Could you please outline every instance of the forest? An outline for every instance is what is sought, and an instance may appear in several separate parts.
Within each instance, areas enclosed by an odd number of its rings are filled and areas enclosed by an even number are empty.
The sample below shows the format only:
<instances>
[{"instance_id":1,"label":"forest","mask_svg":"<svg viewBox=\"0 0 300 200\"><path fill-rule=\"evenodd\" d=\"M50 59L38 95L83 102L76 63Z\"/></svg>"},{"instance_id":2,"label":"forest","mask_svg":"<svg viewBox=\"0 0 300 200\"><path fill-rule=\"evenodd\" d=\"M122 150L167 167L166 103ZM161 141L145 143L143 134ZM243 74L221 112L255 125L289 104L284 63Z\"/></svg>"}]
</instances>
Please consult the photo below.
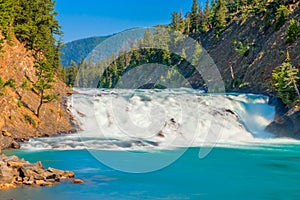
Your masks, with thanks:
<instances>
[{"instance_id":1,"label":"forest","mask_svg":"<svg viewBox=\"0 0 300 200\"><path fill-rule=\"evenodd\" d=\"M203 53L200 46L195 45L186 50L184 46L175 54L169 51L177 47L181 47L184 40L184 36L189 36L199 42L202 35L213 33L215 42L219 40L219 36L228 28L230 24L238 20L242 22L246 20L248 16L252 15L263 16L263 23L261 29L277 31L283 26L291 12L291 5L294 5L295 1L279 0L269 1L265 0L261 1L239 0L218 0L206 1L205 5L201 7L197 0L194 0L190 11L184 14L180 11L171 13L171 21L169 25L158 25L153 29L145 31L144 37L131 46L132 50L126 52L123 50L112 54L110 58L107 58L98 62L91 60L83 60L78 64L72 61L70 66L64 69L65 78L65 82L69 85L84 87L92 87L109 88L122 87L122 82L121 77L136 67L148 63L159 63L170 67L169 71L161 76L158 84L150 78L146 81L154 83L146 86L131 85L131 87L159 88L171 80L179 80L179 77L183 77L189 81L179 85L184 86L190 85L194 88L207 90L207 86L204 80L194 67L193 64L197 63ZM285 67L279 66L273 72L273 88L283 100L286 104L291 105L299 99L298 86L298 69L290 63L288 59L283 64L283 66L287 63L289 67ZM296 20L292 19L286 35L285 42L291 44L296 41L300 34L299 24ZM234 40L233 43L236 53L246 57L251 49L249 44L241 41ZM229 91L234 85L244 85L237 80L228 80L225 86ZM193 59L189 61L186 58L186 51L191 52ZM149 74L152 69L143 68L145 73ZM158 44L166 48L155 49Z\"/></svg>"}]
</instances>

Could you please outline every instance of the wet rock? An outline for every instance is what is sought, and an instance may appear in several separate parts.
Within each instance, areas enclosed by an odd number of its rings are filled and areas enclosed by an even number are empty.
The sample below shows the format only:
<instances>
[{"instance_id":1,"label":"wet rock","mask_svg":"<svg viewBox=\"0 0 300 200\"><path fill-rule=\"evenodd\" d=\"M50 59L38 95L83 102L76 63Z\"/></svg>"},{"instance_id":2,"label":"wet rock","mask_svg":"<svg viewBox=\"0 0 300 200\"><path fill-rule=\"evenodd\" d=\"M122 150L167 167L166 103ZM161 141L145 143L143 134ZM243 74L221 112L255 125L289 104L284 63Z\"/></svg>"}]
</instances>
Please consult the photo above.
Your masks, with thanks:
<instances>
[{"instance_id":1,"label":"wet rock","mask_svg":"<svg viewBox=\"0 0 300 200\"><path fill-rule=\"evenodd\" d=\"M159 137L160 137L164 138L165 136L163 132L164 131L158 131L160 132L156 135Z\"/></svg>"},{"instance_id":2,"label":"wet rock","mask_svg":"<svg viewBox=\"0 0 300 200\"><path fill-rule=\"evenodd\" d=\"M84 181L80 179L75 179L71 182L74 184L84 184Z\"/></svg>"},{"instance_id":3,"label":"wet rock","mask_svg":"<svg viewBox=\"0 0 300 200\"><path fill-rule=\"evenodd\" d=\"M40 186L44 186L45 185L45 181L43 180L35 180L35 184Z\"/></svg>"},{"instance_id":4,"label":"wet rock","mask_svg":"<svg viewBox=\"0 0 300 200\"><path fill-rule=\"evenodd\" d=\"M5 190L9 189L13 189L17 187L16 186L15 184L9 184L5 183L7 184L0 184L0 189Z\"/></svg>"},{"instance_id":5,"label":"wet rock","mask_svg":"<svg viewBox=\"0 0 300 200\"><path fill-rule=\"evenodd\" d=\"M291 138L300 139L300 110L291 110L283 116L276 120L266 127L266 131L274 134L275 136L280 137L286 137Z\"/></svg>"},{"instance_id":6,"label":"wet rock","mask_svg":"<svg viewBox=\"0 0 300 200\"><path fill-rule=\"evenodd\" d=\"M62 177L64 177L68 179L69 178L74 178L75 176L74 172L68 171L66 171L64 172Z\"/></svg>"},{"instance_id":7,"label":"wet rock","mask_svg":"<svg viewBox=\"0 0 300 200\"><path fill-rule=\"evenodd\" d=\"M48 187L52 187L54 185L53 182L45 182L43 186Z\"/></svg>"},{"instance_id":8,"label":"wet rock","mask_svg":"<svg viewBox=\"0 0 300 200\"><path fill-rule=\"evenodd\" d=\"M29 181L23 181L23 184L26 185L33 185L34 183L35 182L31 181L27 180Z\"/></svg>"},{"instance_id":9,"label":"wet rock","mask_svg":"<svg viewBox=\"0 0 300 200\"><path fill-rule=\"evenodd\" d=\"M18 142L14 141L13 141L11 145L11 148L16 149L20 149L20 144Z\"/></svg>"}]
</instances>

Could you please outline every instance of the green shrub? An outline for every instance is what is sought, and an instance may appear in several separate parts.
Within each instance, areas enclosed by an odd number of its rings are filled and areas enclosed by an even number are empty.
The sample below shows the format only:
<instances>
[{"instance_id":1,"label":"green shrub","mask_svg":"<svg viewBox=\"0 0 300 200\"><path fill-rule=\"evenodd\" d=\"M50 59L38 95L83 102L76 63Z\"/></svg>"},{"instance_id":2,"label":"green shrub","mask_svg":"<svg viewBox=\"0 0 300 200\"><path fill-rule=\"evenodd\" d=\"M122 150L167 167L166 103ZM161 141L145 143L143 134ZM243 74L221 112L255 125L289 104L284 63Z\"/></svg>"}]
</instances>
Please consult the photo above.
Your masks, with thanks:
<instances>
[{"instance_id":1,"label":"green shrub","mask_svg":"<svg viewBox=\"0 0 300 200\"><path fill-rule=\"evenodd\" d=\"M0 89L4 87L5 83L3 79L2 78L1 76L0 79Z\"/></svg>"},{"instance_id":2,"label":"green shrub","mask_svg":"<svg viewBox=\"0 0 300 200\"><path fill-rule=\"evenodd\" d=\"M30 115L26 114L23 116L25 117L25 121L29 123L31 126L36 127L36 123L32 117Z\"/></svg>"},{"instance_id":3,"label":"green shrub","mask_svg":"<svg viewBox=\"0 0 300 200\"><path fill-rule=\"evenodd\" d=\"M5 88L7 86L12 88L15 89L15 80L13 79L9 79L4 85Z\"/></svg>"},{"instance_id":4,"label":"green shrub","mask_svg":"<svg viewBox=\"0 0 300 200\"><path fill-rule=\"evenodd\" d=\"M24 90L29 90L28 82L27 79L24 79L21 85L20 84L20 88L22 88Z\"/></svg>"},{"instance_id":5,"label":"green shrub","mask_svg":"<svg viewBox=\"0 0 300 200\"><path fill-rule=\"evenodd\" d=\"M19 100L17 103L17 104L20 109L23 105L21 101Z\"/></svg>"},{"instance_id":6,"label":"green shrub","mask_svg":"<svg viewBox=\"0 0 300 200\"><path fill-rule=\"evenodd\" d=\"M247 57L249 53L250 49L250 45L248 44L244 46L242 42L238 42L238 43L235 49L238 54L239 52L239 54L244 56Z\"/></svg>"}]
</instances>

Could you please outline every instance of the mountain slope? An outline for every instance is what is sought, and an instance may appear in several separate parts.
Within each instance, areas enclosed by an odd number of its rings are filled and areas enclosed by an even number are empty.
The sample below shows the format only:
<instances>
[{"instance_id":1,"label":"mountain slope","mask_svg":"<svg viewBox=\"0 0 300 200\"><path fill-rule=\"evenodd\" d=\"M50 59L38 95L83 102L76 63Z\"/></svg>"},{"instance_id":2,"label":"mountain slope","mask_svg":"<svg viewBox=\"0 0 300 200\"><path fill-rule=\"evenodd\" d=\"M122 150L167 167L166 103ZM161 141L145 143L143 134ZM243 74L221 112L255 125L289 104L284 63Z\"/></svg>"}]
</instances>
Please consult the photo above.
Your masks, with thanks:
<instances>
[{"instance_id":1,"label":"mountain slope","mask_svg":"<svg viewBox=\"0 0 300 200\"><path fill-rule=\"evenodd\" d=\"M100 37L94 37L83 39L78 40L67 43L65 45L61 50L62 53L61 58L61 62L63 65L64 66L69 66L71 65L71 61L73 61L77 64L79 63L88 56L89 53L98 45L105 40L111 36L102 36Z\"/></svg>"},{"instance_id":2,"label":"mountain slope","mask_svg":"<svg viewBox=\"0 0 300 200\"><path fill-rule=\"evenodd\" d=\"M19 141L31 137L38 137L44 135L56 134L59 132L70 132L73 128L70 120L71 117L64 107L64 100L63 96L66 96L69 90L62 81L55 77L55 83L52 83L53 89L51 89L51 93L58 94L59 96L58 100L42 105L41 114L39 118L34 114L39 104L40 97L31 89L33 82L37 81L36 73L36 69L34 66L34 58L31 51L26 50L23 44L22 44L14 38L12 46L6 42L3 45L3 52L0 53L0 76L3 82L10 80L15 83L5 87L4 86L0 87L0 139L1 147L6 148L11 146L13 140ZM26 83L26 88L21 86Z\"/></svg>"},{"instance_id":3,"label":"mountain slope","mask_svg":"<svg viewBox=\"0 0 300 200\"><path fill-rule=\"evenodd\" d=\"M288 18L283 25L278 31L274 30L274 26L265 24L266 17L265 13L254 14L256 13L249 14L245 20L240 16L229 24L217 40L213 30L205 34L195 34L194 37L200 40L203 46L214 60L220 71L228 90L239 91L245 91L259 93L272 93L271 83L272 71L275 67L280 66L286 58L287 51L289 52L292 64L300 70L300 57L299 53L300 47L300 38L290 44L285 43L288 27L292 18L300 22L300 13L299 9L295 9ZM244 55L237 50L239 43L244 47L249 46L249 51ZM274 8L271 14L274 16L276 11ZM234 76L234 80L232 80L232 76ZM272 24L274 24L274 18Z\"/></svg>"}]
</instances>

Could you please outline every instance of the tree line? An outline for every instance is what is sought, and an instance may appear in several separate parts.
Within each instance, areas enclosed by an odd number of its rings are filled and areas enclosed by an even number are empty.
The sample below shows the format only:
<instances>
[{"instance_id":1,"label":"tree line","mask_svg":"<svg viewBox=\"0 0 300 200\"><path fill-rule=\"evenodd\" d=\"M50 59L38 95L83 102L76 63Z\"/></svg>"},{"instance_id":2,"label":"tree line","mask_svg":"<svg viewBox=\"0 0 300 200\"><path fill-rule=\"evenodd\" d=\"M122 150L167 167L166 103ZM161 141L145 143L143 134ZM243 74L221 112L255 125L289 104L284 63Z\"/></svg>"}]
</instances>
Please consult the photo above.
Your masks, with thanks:
<instances>
[{"instance_id":1,"label":"tree line","mask_svg":"<svg viewBox=\"0 0 300 200\"><path fill-rule=\"evenodd\" d=\"M190 83L192 87L199 88L203 86L203 81L200 75L196 71L194 66L199 60L202 50L199 44L195 43L187 47L188 49L182 48L186 38L182 34L175 35L171 34L174 32L164 27L157 26L152 30L148 28L145 32L144 37L139 39L131 44L129 50L121 49L119 52L113 53L107 58L102 59L96 62L91 59L82 60L77 66L75 62L71 62L71 66L64 69L65 81L68 85L78 87L119 88L129 87L136 88L143 87L148 88L154 88L165 87L162 85L167 85L170 87L177 85L183 86L186 84L182 78L187 79L195 78ZM129 86L128 83L123 82L122 77L126 74L130 74L132 69L150 63L154 63L163 65L168 67L168 71L164 72L155 71L156 69L149 67L142 68L142 72L135 71L139 74L135 82L137 82ZM147 82L153 83L145 86L138 85L139 83L138 79L141 79L148 74ZM191 61L186 60L186 51L192 52ZM152 80L151 74L160 74L159 80ZM173 53L174 49L176 49L177 53Z\"/></svg>"},{"instance_id":2,"label":"tree line","mask_svg":"<svg viewBox=\"0 0 300 200\"><path fill-rule=\"evenodd\" d=\"M170 26L173 30L178 31L184 34L191 34L199 32L205 33L211 30L215 31L216 36L220 35L224 30L228 24L232 23L232 20L241 18L246 19L248 15L252 13L254 14L263 13L265 16L265 27L271 25L273 16L273 11L275 8L276 12L274 27L274 30L278 30L284 23L286 19L290 12L288 5L296 1L292 0L291 1L285 0L275 0L271 1L267 0L207 0L204 6L199 4L197 0L193 0L192 9L184 15L181 11L172 13L172 18Z\"/></svg>"}]
</instances>

